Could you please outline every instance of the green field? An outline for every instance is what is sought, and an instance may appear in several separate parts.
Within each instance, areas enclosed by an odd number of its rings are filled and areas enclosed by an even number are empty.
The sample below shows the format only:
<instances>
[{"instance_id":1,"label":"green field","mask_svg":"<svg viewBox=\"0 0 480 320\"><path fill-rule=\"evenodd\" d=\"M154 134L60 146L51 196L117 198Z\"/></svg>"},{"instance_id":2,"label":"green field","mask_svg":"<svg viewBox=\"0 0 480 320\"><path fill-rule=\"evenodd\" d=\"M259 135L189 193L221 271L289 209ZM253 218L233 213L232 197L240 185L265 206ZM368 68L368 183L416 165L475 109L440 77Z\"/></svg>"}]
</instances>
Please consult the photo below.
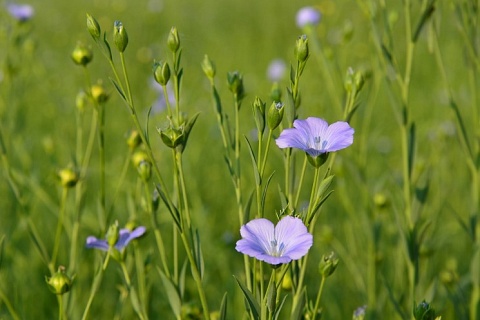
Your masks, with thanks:
<instances>
[{"instance_id":1,"label":"green field","mask_svg":"<svg viewBox=\"0 0 480 320\"><path fill-rule=\"evenodd\" d=\"M7 11L8 1L0 4L0 319L352 319L480 319L480 40L480 2L476 0L323 0L319 1L103 0L76 1L30 0L35 13L23 22ZM274 268L235 250L242 225L262 216L276 223L283 214L301 218L313 236L313 245L305 257ZM344 150L324 153L329 159L317 169L309 163L305 152L296 148L279 149L274 140L297 119L322 118L328 122L345 121L355 130L353 144ZM119 228L145 226L147 233L131 241L120 254L112 249L117 240L116 221ZM272 119L273 85L281 92L283 118L279 126L258 134L259 125ZM169 63L168 89L172 106L161 102L164 87L156 82L152 68ZM297 27L296 13L307 5L321 13L320 23ZM110 253L85 247L88 236L111 239ZM331 276L321 272L322 259L334 251L339 263ZM274 84L267 71L272 61L284 61L286 71ZM94 57L88 64L75 63L72 54L77 47ZM205 74L206 54L215 67L215 77ZM61 278L58 295L48 289L53 279ZM308 42L308 57L300 57L302 40ZM141 132L135 145L127 142L133 132ZM264 102L265 118L258 108L258 97ZM365 306L365 314L354 316L354 311ZM93 20L102 30L96 39ZM104 33L110 47L111 59L103 41ZM277 276L273 293L271 273ZM428 310L422 317L418 304ZM101 87L105 96L95 95Z\"/></svg>"}]
</instances>

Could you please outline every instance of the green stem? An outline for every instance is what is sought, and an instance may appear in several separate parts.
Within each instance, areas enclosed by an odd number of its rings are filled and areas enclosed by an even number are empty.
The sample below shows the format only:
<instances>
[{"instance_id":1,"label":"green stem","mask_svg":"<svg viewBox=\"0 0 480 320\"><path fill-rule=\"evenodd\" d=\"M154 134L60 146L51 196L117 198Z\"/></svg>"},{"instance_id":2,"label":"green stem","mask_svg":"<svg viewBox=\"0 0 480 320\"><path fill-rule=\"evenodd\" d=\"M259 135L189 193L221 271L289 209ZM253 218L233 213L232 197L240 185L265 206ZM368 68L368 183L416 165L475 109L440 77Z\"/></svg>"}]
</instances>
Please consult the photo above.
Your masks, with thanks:
<instances>
[{"instance_id":1,"label":"green stem","mask_svg":"<svg viewBox=\"0 0 480 320\"><path fill-rule=\"evenodd\" d=\"M16 311L14 309L10 301L1 288L0 289L0 300L3 301L3 302L8 310L13 320L20 320L20 318Z\"/></svg>"},{"instance_id":2,"label":"green stem","mask_svg":"<svg viewBox=\"0 0 480 320\"><path fill-rule=\"evenodd\" d=\"M313 310L312 319L313 320L315 320L317 317L318 312L320 304L320 302L326 278L325 276L322 276L322 278L319 290L317 294L315 305Z\"/></svg>"},{"instance_id":3,"label":"green stem","mask_svg":"<svg viewBox=\"0 0 480 320\"><path fill-rule=\"evenodd\" d=\"M64 222L66 208L66 204L68 193L68 188L64 187L62 190L61 204L60 209L57 225L55 236L54 246L51 260L50 265L50 270L55 270L56 265L56 261L58 254L59 248L61 241L62 230Z\"/></svg>"},{"instance_id":4,"label":"green stem","mask_svg":"<svg viewBox=\"0 0 480 320\"><path fill-rule=\"evenodd\" d=\"M94 298L97 292L103 278L104 269L100 263L100 265L94 278L93 283L90 292L89 298L82 317L82 320L86 320L88 316Z\"/></svg>"}]
</instances>

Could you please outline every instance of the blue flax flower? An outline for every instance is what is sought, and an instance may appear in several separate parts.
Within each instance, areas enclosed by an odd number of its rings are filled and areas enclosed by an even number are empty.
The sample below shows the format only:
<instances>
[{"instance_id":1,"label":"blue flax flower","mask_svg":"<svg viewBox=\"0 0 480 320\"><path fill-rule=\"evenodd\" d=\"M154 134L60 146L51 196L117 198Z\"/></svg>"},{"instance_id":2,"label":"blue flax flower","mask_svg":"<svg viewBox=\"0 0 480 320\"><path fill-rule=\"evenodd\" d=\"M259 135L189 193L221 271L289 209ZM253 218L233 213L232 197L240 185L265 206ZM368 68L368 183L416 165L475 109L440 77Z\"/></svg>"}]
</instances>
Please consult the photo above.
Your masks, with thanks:
<instances>
[{"instance_id":1,"label":"blue flax flower","mask_svg":"<svg viewBox=\"0 0 480 320\"><path fill-rule=\"evenodd\" d=\"M296 19L296 23L299 28L302 28L308 25L310 25L314 26L318 25L321 19L321 12L316 9L312 7L303 7L297 12Z\"/></svg>"},{"instance_id":2,"label":"blue flax flower","mask_svg":"<svg viewBox=\"0 0 480 320\"><path fill-rule=\"evenodd\" d=\"M324 120L320 118L310 117L305 120L296 119L293 124L294 128L284 129L276 140L277 146L281 148L295 148L303 150L312 157L316 157L323 154L340 150L350 146L353 142L354 129L346 122L340 121L330 125Z\"/></svg>"},{"instance_id":3,"label":"blue flax flower","mask_svg":"<svg viewBox=\"0 0 480 320\"><path fill-rule=\"evenodd\" d=\"M128 244L132 240L137 238L141 236L146 232L146 228L144 226L140 226L131 231L125 228L120 230L118 239L114 246L118 251L122 251ZM99 249L103 251L108 251L109 247L108 243L106 239L99 239L93 236L88 236L86 242L86 248L92 248Z\"/></svg>"},{"instance_id":4,"label":"blue flax flower","mask_svg":"<svg viewBox=\"0 0 480 320\"><path fill-rule=\"evenodd\" d=\"M253 220L242 226L240 230L242 238L236 244L237 251L265 262L274 265L284 264L293 260L297 260L306 255L313 243L313 237L308 231L301 219L290 216L286 216L280 220L276 226L269 220L262 218Z\"/></svg>"},{"instance_id":5,"label":"blue flax flower","mask_svg":"<svg viewBox=\"0 0 480 320\"><path fill-rule=\"evenodd\" d=\"M18 21L23 22L28 20L32 18L34 14L34 10L32 6L25 4L20 4L11 3L7 4L7 9L11 16L18 20Z\"/></svg>"}]
</instances>

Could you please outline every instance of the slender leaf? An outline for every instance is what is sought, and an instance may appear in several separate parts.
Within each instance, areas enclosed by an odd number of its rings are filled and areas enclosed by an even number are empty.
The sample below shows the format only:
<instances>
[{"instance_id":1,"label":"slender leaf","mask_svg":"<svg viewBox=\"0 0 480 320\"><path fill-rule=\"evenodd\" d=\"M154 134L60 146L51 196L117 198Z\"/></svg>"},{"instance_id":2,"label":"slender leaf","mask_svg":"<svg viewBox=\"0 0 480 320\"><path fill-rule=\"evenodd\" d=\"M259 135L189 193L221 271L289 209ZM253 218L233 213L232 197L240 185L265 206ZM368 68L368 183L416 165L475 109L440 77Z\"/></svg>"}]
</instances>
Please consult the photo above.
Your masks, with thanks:
<instances>
[{"instance_id":1,"label":"slender leaf","mask_svg":"<svg viewBox=\"0 0 480 320\"><path fill-rule=\"evenodd\" d=\"M262 195L261 204L262 212L264 209L266 200L267 192L269 185L273 177L275 172L272 172L272 173L267 180L267 181L264 188Z\"/></svg>"},{"instance_id":2,"label":"slender leaf","mask_svg":"<svg viewBox=\"0 0 480 320\"><path fill-rule=\"evenodd\" d=\"M255 180L257 186L261 185L261 178L258 167L256 158L254 152L250 143L247 137L245 136L244 135L245 140L246 140L250 156L251 157L254 174Z\"/></svg>"},{"instance_id":3,"label":"slender leaf","mask_svg":"<svg viewBox=\"0 0 480 320\"><path fill-rule=\"evenodd\" d=\"M125 102L128 102L126 97L122 89L121 88L113 78L109 78L110 80L113 84L119 94Z\"/></svg>"},{"instance_id":4,"label":"slender leaf","mask_svg":"<svg viewBox=\"0 0 480 320\"><path fill-rule=\"evenodd\" d=\"M298 320L302 319L304 306L305 304L305 287L303 287L303 288L299 294L294 297L294 304L295 308L292 311L291 315L290 320Z\"/></svg>"},{"instance_id":5,"label":"slender leaf","mask_svg":"<svg viewBox=\"0 0 480 320\"><path fill-rule=\"evenodd\" d=\"M260 307L258 303L255 299L252 293L234 276L234 277L241 289L249 306L252 313L253 319L257 319L256 320L260 319Z\"/></svg>"},{"instance_id":6,"label":"slender leaf","mask_svg":"<svg viewBox=\"0 0 480 320\"><path fill-rule=\"evenodd\" d=\"M174 284L163 272L158 266L157 269L160 275L163 285L165 289L170 306L177 319L179 319L181 315L181 300L180 295L178 289Z\"/></svg>"},{"instance_id":7,"label":"slender leaf","mask_svg":"<svg viewBox=\"0 0 480 320\"><path fill-rule=\"evenodd\" d=\"M225 292L224 296L223 296L219 312L219 320L226 320L227 318L227 292Z\"/></svg>"}]
</instances>

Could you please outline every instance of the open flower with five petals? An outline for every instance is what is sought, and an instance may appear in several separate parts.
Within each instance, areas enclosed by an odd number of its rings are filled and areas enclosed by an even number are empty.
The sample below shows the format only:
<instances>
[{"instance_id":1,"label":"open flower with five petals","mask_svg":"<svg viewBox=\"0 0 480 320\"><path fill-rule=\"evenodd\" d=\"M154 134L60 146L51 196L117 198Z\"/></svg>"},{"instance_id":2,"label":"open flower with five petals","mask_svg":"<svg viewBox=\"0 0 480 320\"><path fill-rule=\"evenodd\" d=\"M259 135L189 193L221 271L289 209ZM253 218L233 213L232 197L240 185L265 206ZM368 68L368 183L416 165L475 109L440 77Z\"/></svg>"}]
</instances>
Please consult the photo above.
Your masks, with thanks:
<instances>
[{"instance_id":1,"label":"open flower with five petals","mask_svg":"<svg viewBox=\"0 0 480 320\"><path fill-rule=\"evenodd\" d=\"M140 226L132 230L126 228L120 229L118 234L118 238L115 244L114 243L114 248L121 252L129 243L131 241L142 236L146 232L146 228L144 226ZM86 242L86 248L93 248L98 249L104 251L109 251L109 245L107 239L99 239L93 236L88 236Z\"/></svg>"},{"instance_id":2,"label":"open flower with five petals","mask_svg":"<svg viewBox=\"0 0 480 320\"><path fill-rule=\"evenodd\" d=\"M278 222L276 226L269 220L262 218L252 220L241 227L240 231L242 238L236 244L236 250L242 253L275 266L276 265L288 263L293 260L297 260L306 255L313 243L313 237L309 232L301 219L290 216L286 216Z\"/></svg>"}]
</instances>

